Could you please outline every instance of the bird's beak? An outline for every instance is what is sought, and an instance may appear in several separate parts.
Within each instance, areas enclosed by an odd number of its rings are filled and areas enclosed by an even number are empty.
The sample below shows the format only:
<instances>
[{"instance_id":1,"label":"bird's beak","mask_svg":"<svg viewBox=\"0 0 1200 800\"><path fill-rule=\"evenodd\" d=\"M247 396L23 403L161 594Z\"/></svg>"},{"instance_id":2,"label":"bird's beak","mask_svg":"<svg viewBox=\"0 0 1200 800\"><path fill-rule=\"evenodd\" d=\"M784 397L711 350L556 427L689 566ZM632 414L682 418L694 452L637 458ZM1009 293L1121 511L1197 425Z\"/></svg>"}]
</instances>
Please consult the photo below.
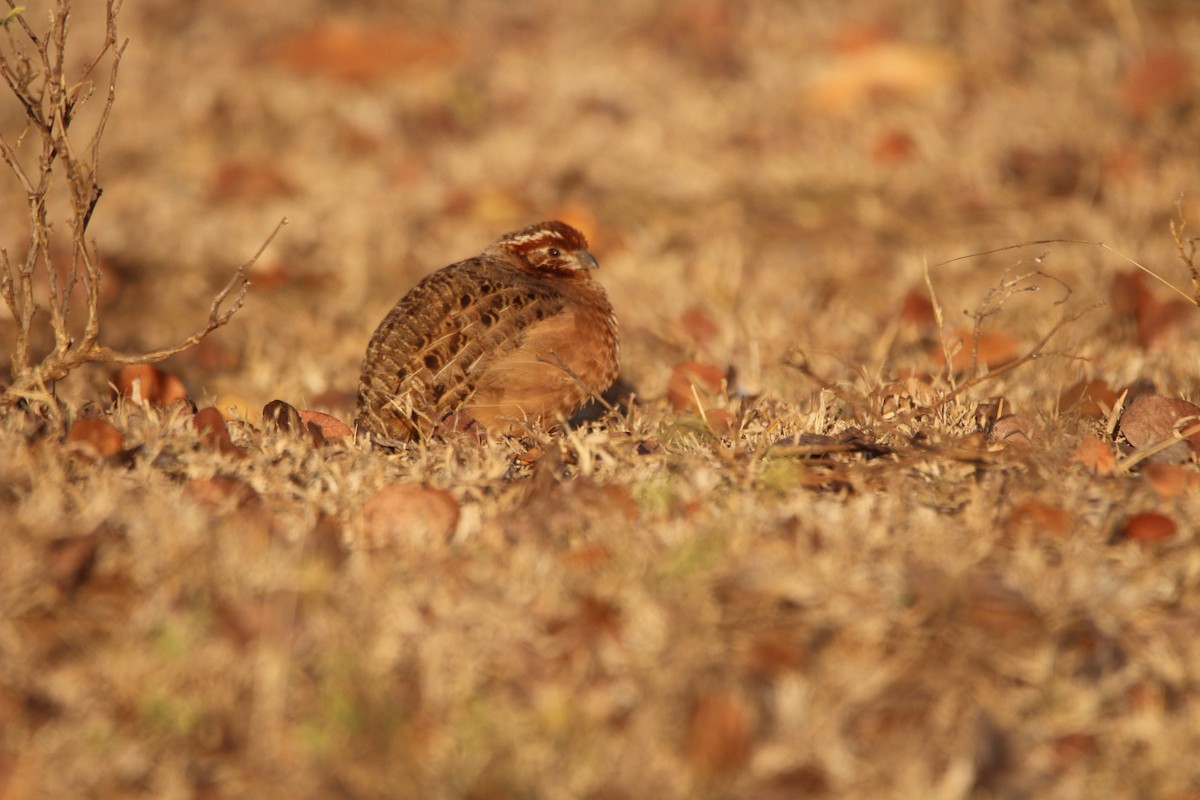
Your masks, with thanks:
<instances>
[{"instance_id":1,"label":"bird's beak","mask_svg":"<svg viewBox=\"0 0 1200 800\"><path fill-rule=\"evenodd\" d=\"M598 261L595 258L589 251L579 251L579 262L582 267L589 270L598 269L599 267Z\"/></svg>"}]
</instances>

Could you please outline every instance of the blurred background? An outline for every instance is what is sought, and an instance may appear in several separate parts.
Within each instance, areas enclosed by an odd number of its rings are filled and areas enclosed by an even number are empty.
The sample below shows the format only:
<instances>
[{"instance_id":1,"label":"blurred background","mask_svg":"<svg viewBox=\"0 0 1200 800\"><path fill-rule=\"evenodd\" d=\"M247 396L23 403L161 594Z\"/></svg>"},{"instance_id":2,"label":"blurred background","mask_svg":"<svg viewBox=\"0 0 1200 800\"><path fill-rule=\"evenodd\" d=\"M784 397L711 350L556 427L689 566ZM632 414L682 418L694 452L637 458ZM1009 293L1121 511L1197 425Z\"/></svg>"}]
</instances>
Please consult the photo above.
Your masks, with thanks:
<instances>
[{"instance_id":1,"label":"blurred background","mask_svg":"<svg viewBox=\"0 0 1200 800\"><path fill-rule=\"evenodd\" d=\"M625 372L644 396L661 393L668 363L695 345L678 322L692 310L713 327L712 358L741 363L747 376L798 344L827 357L827 368L879 360L879 339L912 290L924 291L922 265L1026 240L1062 237L1101 240L1165 271L1176 268L1168 227L1178 200L1196 221L1199 17L1191 0L983 0L973 3L885 0L742 3L727 0L483 3L160 0L124 5L118 36L129 39L101 159L102 198L91 228L110 275L106 337L114 345L149 348L178 338L205 318L211 294L286 215L290 223L255 267L255 285L244 313L209 342L171 362L198 395L234 390L258 403L277 396L346 412L367 338L387 310L422 274L478 252L505 231L558 216L587 232L625 328ZM1128 265L1097 248L1055 248L1048 264L1082 299L1108 300L1112 273ZM936 273L952 314L974 305L999 274L1043 250L958 262ZM6 248L21 250L24 220L20 188L7 173L0 177L0 228ZM82 65L101 40L102 4L77 2L70 57ZM22 125L18 107L0 101L4 134L15 142ZM31 2L25 18L44 25L44 2Z\"/></svg>"}]
</instances>

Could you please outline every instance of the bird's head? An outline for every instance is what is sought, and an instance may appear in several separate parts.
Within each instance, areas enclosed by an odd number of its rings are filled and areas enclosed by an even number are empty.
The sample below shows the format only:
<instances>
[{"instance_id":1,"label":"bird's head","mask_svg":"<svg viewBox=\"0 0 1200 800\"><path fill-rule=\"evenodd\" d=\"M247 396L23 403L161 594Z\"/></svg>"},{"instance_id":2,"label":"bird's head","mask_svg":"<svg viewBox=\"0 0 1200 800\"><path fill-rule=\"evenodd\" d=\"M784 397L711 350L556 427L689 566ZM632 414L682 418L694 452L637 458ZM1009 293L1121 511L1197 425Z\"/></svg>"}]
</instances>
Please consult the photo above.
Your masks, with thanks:
<instances>
[{"instance_id":1,"label":"bird's head","mask_svg":"<svg viewBox=\"0 0 1200 800\"><path fill-rule=\"evenodd\" d=\"M588 244L584 235L574 228L560 221L546 221L505 235L492 247L513 257L523 266L534 271L566 276L573 275L585 275L588 271L598 268L598 262L588 250Z\"/></svg>"}]
</instances>

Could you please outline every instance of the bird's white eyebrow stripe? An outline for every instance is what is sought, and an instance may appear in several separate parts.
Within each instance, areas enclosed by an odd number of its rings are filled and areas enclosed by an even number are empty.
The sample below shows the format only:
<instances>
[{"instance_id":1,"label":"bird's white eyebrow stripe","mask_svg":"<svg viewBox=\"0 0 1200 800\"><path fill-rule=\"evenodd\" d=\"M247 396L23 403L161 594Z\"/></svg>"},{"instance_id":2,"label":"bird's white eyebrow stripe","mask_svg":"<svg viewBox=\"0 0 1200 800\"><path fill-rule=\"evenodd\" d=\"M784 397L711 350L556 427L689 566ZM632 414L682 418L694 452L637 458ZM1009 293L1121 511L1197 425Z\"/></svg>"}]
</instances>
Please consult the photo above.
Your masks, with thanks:
<instances>
[{"instance_id":1,"label":"bird's white eyebrow stripe","mask_svg":"<svg viewBox=\"0 0 1200 800\"><path fill-rule=\"evenodd\" d=\"M515 245L519 245L540 240L546 240L548 243L552 241L562 245L565 241L554 232L543 230L533 232L518 236L510 237L503 240L506 244Z\"/></svg>"}]
</instances>

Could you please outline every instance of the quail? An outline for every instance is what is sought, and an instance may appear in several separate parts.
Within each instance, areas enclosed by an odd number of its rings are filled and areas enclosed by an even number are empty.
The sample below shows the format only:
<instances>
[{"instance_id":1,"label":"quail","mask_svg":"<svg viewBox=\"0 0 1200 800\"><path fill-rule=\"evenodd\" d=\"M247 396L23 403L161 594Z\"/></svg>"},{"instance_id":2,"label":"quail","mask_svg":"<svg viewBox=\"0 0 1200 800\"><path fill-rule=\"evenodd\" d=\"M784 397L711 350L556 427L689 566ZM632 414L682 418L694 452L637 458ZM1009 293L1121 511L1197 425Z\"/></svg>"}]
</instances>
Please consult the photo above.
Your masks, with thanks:
<instances>
[{"instance_id":1,"label":"quail","mask_svg":"<svg viewBox=\"0 0 1200 800\"><path fill-rule=\"evenodd\" d=\"M457 426L478 424L493 434L521 434L531 425L549 425L560 417L568 417L615 381L619 367L618 323L603 288L591 275L598 266L582 233L561 221L546 221L505 235L478 256L452 264L424 278L393 307L371 337L362 368L358 393L357 428L377 443L417 440Z\"/></svg>"}]
</instances>

